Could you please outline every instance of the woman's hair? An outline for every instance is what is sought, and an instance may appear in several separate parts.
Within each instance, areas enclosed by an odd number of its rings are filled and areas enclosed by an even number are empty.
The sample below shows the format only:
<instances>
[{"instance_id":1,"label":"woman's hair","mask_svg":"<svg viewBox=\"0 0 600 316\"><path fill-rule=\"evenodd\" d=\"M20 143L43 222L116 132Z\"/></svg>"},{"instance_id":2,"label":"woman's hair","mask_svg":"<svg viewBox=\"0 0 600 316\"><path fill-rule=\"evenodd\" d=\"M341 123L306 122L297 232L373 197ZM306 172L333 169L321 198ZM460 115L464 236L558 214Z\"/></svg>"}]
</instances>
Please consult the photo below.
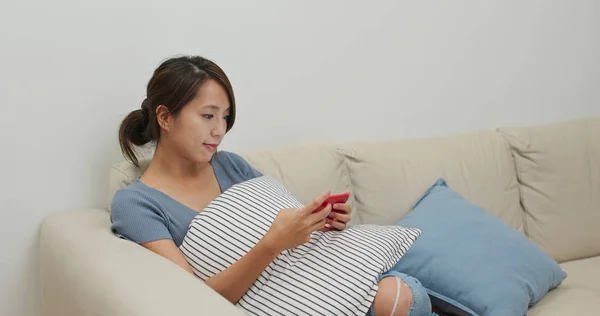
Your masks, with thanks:
<instances>
[{"instance_id":1,"label":"woman's hair","mask_svg":"<svg viewBox=\"0 0 600 316\"><path fill-rule=\"evenodd\" d=\"M228 78L222 69L212 61L199 56L183 56L166 60L155 70L147 86L146 99L141 103L141 108L133 111L124 118L119 129L119 141L122 152L126 159L139 168L138 159L134 150L134 146L141 146L151 142L157 143L160 137L160 128L156 116L156 108L161 105L165 105L171 115L177 115L182 109L187 104L195 97L200 87L210 80L216 80L227 92L230 104L230 114L227 121L227 132L233 126L235 119L235 100L233 90Z\"/></svg>"}]
</instances>

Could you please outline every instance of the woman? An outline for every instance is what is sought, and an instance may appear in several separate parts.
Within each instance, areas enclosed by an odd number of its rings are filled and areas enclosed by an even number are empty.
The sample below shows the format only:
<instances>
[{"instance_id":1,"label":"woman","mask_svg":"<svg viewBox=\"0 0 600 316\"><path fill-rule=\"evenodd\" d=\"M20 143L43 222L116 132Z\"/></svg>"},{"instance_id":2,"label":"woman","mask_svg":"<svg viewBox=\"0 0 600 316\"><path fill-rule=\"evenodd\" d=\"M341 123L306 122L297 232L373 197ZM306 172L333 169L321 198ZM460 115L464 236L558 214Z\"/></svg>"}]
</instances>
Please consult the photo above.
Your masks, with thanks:
<instances>
[{"instance_id":1,"label":"woman","mask_svg":"<svg viewBox=\"0 0 600 316\"><path fill-rule=\"evenodd\" d=\"M221 68L210 60L195 56L173 58L166 61L157 68L147 86L147 96L140 109L131 112L123 121L119 130L120 146L125 157L139 167L134 147L152 143L156 145L155 153L149 166L142 176L116 193L111 206L112 229L119 236L132 241L170 260L192 274L192 269L179 249L188 227L195 215L202 210L215 198L233 185L262 175L241 157L233 153L217 150L221 141L234 124L236 111L235 99L230 82ZM224 271L207 280L206 284L235 305L270 262L282 251L308 242L312 231L343 230L349 221L350 206L346 204L335 205L315 214L293 210L281 210L264 238L241 259ZM371 310L377 315L429 315L431 310L429 298L418 280L391 270L382 276ZM315 208L328 197L330 193L323 193L304 208Z\"/></svg>"}]
</instances>

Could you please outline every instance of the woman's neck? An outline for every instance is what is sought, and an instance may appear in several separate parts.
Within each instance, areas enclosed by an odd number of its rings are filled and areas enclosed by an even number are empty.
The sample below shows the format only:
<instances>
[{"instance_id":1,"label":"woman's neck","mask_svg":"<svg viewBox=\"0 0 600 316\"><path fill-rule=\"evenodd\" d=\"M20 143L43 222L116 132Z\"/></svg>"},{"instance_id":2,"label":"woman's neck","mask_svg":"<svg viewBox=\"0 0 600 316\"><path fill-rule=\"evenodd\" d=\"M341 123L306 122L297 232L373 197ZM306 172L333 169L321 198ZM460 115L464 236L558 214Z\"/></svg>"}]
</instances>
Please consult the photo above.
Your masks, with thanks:
<instances>
[{"instance_id":1,"label":"woman's neck","mask_svg":"<svg viewBox=\"0 0 600 316\"><path fill-rule=\"evenodd\" d=\"M158 144L153 157L148 168L144 173L144 178L148 178L154 180L158 179L185 183L190 181L194 182L203 177L209 172L214 172L209 161L201 163L192 162L178 155L175 151L164 148Z\"/></svg>"}]
</instances>

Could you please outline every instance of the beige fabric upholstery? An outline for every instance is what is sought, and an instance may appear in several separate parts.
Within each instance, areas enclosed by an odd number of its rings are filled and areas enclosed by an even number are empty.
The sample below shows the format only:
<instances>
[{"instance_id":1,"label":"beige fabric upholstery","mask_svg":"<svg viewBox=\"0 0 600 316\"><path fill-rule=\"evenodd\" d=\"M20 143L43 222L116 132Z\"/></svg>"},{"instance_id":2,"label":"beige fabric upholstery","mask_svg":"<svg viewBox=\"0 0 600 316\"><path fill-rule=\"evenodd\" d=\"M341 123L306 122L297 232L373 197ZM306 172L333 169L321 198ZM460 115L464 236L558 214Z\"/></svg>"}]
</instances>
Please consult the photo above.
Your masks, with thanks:
<instances>
[{"instance_id":1,"label":"beige fabric upholstery","mask_svg":"<svg viewBox=\"0 0 600 316\"><path fill-rule=\"evenodd\" d=\"M600 255L600 230L598 226L600 222L600 118L553 124L537 127L500 129L512 146L519 179L522 204L526 213L525 227L527 235L546 252L559 262L592 256Z\"/></svg>"},{"instance_id":2,"label":"beige fabric upholstery","mask_svg":"<svg viewBox=\"0 0 600 316\"><path fill-rule=\"evenodd\" d=\"M499 217L517 230L521 230L523 221L515 172L508 143L499 135L491 131L480 131L447 137L422 139L396 140L379 142L360 142L342 146L349 161L350 175L355 194L358 214L362 223L392 224L405 215L432 184L440 177L444 177L448 185L470 201Z\"/></svg>"},{"instance_id":3,"label":"beige fabric upholstery","mask_svg":"<svg viewBox=\"0 0 600 316\"><path fill-rule=\"evenodd\" d=\"M598 291L600 296L600 256L572 261L571 261L560 264L561 268L568 274L568 276L561 286L561 288L592 290Z\"/></svg>"},{"instance_id":4,"label":"beige fabric upholstery","mask_svg":"<svg viewBox=\"0 0 600 316\"><path fill-rule=\"evenodd\" d=\"M551 291L537 304L529 310L528 315L554 315L558 316L569 315L595 315L600 314L600 257L591 258L562 263L561 268L569 275L557 289Z\"/></svg>"},{"instance_id":5,"label":"beige fabric upholstery","mask_svg":"<svg viewBox=\"0 0 600 316\"><path fill-rule=\"evenodd\" d=\"M549 292L539 303L529 309L527 316L554 316L577 315L598 315L600 308L600 292L591 290L579 289L571 289L559 287Z\"/></svg>"},{"instance_id":6,"label":"beige fabric upholstery","mask_svg":"<svg viewBox=\"0 0 600 316\"><path fill-rule=\"evenodd\" d=\"M110 232L109 213L104 209L94 209L55 213L44 220L40 234L40 259L43 311L46 316L75 316L94 315L127 316L200 315L244 315L240 311L202 282L173 263L131 242L119 239Z\"/></svg>"}]
</instances>

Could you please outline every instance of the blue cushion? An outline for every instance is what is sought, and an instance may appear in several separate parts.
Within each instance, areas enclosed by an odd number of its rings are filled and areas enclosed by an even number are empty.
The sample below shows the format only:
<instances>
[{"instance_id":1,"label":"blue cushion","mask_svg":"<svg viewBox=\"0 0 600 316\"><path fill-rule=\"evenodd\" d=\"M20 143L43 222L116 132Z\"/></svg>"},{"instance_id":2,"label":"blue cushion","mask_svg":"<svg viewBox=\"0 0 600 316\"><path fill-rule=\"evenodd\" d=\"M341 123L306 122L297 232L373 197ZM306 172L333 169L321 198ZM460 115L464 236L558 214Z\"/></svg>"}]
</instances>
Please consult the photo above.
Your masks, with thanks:
<instances>
[{"instance_id":1,"label":"blue cushion","mask_svg":"<svg viewBox=\"0 0 600 316\"><path fill-rule=\"evenodd\" d=\"M529 307L539 301L548 291L557 286L566 278L566 274L559 265L519 232L479 207L469 202L448 187L444 179L440 178L426 193L409 213L396 224L403 226L422 229L422 234L405 255L393 269L415 277L427 288L433 302L443 302L450 305L455 312L457 307L468 314L483 315L525 315Z\"/></svg>"}]
</instances>

